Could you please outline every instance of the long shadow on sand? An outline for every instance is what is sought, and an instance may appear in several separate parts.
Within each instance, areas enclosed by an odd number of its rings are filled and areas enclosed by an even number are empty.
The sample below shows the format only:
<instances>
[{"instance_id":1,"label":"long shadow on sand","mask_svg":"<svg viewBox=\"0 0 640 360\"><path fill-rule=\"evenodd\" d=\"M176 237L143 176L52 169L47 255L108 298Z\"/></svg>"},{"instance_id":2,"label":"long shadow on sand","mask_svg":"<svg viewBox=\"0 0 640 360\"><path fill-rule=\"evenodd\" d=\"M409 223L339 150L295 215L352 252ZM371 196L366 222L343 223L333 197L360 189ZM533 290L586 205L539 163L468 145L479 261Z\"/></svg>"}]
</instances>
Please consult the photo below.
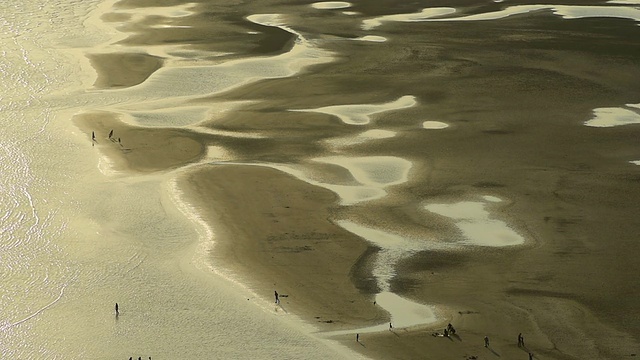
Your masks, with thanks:
<instances>
[{"instance_id":1,"label":"long shadow on sand","mask_svg":"<svg viewBox=\"0 0 640 360\"><path fill-rule=\"evenodd\" d=\"M495 350L490 347L487 347L487 349L491 351L495 356L500 357L501 357L501 355L495 351Z\"/></svg>"}]
</instances>

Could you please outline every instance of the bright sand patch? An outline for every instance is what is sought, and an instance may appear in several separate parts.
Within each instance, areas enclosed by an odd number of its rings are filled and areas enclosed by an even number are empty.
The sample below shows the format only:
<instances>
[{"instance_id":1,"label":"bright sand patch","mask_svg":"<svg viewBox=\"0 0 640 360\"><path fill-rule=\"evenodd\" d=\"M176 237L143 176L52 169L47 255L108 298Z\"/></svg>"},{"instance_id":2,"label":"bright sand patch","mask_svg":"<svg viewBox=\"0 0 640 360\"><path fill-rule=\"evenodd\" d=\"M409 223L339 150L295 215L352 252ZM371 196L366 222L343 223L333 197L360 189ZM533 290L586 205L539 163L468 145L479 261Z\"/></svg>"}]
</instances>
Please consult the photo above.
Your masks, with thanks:
<instances>
[{"instance_id":1,"label":"bright sand patch","mask_svg":"<svg viewBox=\"0 0 640 360\"><path fill-rule=\"evenodd\" d=\"M347 157L343 156L328 157L316 158L315 161L341 166L349 171L356 181L363 185L378 187L384 187L392 185L396 185L407 181L409 171L411 167L411 162L401 158L389 156Z\"/></svg>"},{"instance_id":2,"label":"bright sand patch","mask_svg":"<svg viewBox=\"0 0 640 360\"><path fill-rule=\"evenodd\" d=\"M598 108L594 110L594 118L585 122L584 125L592 127L610 127L640 123L640 114L637 112L629 109L621 108ZM636 105L626 105L630 107L636 107Z\"/></svg>"},{"instance_id":3,"label":"bright sand patch","mask_svg":"<svg viewBox=\"0 0 640 360\"><path fill-rule=\"evenodd\" d=\"M322 9L324 10L329 9L339 9L348 8L352 6L352 4L348 2L336 1L330 1L326 2L318 2L311 4L312 7L316 9Z\"/></svg>"},{"instance_id":4,"label":"bright sand patch","mask_svg":"<svg viewBox=\"0 0 640 360\"><path fill-rule=\"evenodd\" d=\"M443 129L449 127L449 125L443 122L435 121L425 121L424 123L423 121L422 127L425 129Z\"/></svg>"},{"instance_id":5,"label":"bright sand patch","mask_svg":"<svg viewBox=\"0 0 640 360\"><path fill-rule=\"evenodd\" d=\"M330 106L311 109L292 109L289 111L315 112L333 115L337 117L346 124L355 125L364 125L370 123L372 115L388 111L397 110L411 107L417 104L416 100L414 96L407 95L401 97L394 101L382 104L362 104L340 105Z\"/></svg>"},{"instance_id":6,"label":"bright sand patch","mask_svg":"<svg viewBox=\"0 0 640 360\"><path fill-rule=\"evenodd\" d=\"M472 202L466 201L450 204L430 204L425 206L426 210L455 220L455 224L461 231L466 240L462 242L470 245L487 246L509 246L524 244L524 238L514 231L503 221L491 219L490 214L486 209L487 204L482 202ZM494 197L484 198L490 202L497 202L498 198Z\"/></svg>"},{"instance_id":7,"label":"bright sand patch","mask_svg":"<svg viewBox=\"0 0 640 360\"><path fill-rule=\"evenodd\" d=\"M325 142L334 147L342 147L351 146L364 143L369 141L376 140L387 139L396 136L396 132L388 130L376 129L372 129L361 133L353 137L342 137L327 139Z\"/></svg>"},{"instance_id":8,"label":"bright sand patch","mask_svg":"<svg viewBox=\"0 0 640 360\"><path fill-rule=\"evenodd\" d=\"M636 165L640 165L640 160L634 160L636 161L631 161L629 162Z\"/></svg>"},{"instance_id":9,"label":"bright sand patch","mask_svg":"<svg viewBox=\"0 0 640 360\"><path fill-rule=\"evenodd\" d=\"M389 313L394 326L399 328L430 324L438 320L435 314L435 307L414 302L391 292L391 283L396 275L396 267L399 261L410 257L420 251L448 248L446 244L441 244L425 239L413 239L381 230L363 226L348 220L341 220L336 222L341 227L373 244L381 250L376 255L373 266L372 273L381 292L376 295L376 302ZM389 328L386 324L351 330L351 333L382 331Z\"/></svg>"},{"instance_id":10,"label":"bright sand patch","mask_svg":"<svg viewBox=\"0 0 640 360\"><path fill-rule=\"evenodd\" d=\"M629 6L576 6L554 5L515 5L502 10L459 17L434 19L426 18L412 21L478 21L502 19L514 15L524 14L535 11L545 10L549 10L554 14L566 19L595 18L605 17L627 19L640 21L640 9ZM410 16L410 14L404 16Z\"/></svg>"},{"instance_id":11,"label":"bright sand patch","mask_svg":"<svg viewBox=\"0 0 640 360\"><path fill-rule=\"evenodd\" d=\"M365 36L359 37L352 40L371 42L386 42L387 40L387 38L381 36L371 35L367 35Z\"/></svg>"},{"instance_id":12,"label":"bright sand patch","mask_svg":"<svg viewBox=\"0 0 640 360\"><path fill-rule=\"evenodd\" d=\"M364 20L361 26L363 30L371 30L383 24L383 22L391 21L404 22L412 22L423 21L432 18L451 14L457 11L453 8L447 7L442 7L438 8L424 8L420 13L400 14L388 15Z\"/></svg>"}]
</instances>

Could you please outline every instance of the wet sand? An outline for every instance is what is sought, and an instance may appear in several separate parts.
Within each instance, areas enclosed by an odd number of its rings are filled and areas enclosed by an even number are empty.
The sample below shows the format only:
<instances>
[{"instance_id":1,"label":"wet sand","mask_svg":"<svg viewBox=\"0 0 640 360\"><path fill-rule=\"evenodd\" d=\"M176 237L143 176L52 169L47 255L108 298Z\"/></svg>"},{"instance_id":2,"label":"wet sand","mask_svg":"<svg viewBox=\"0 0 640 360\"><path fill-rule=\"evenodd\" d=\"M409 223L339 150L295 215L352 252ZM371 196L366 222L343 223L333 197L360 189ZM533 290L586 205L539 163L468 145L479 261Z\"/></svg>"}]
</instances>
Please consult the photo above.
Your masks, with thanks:
<instances>
[{"instance_id":1,"label":"wet sand","mask_svg":"<svg viewBox=\"0 0 640 360\"><path fill-rule=\"evenodd\" d=\"M305 35L336 56L333 62L311 66L295 76L266 79L221 93L192 98L185 103L215 106L225 101L254 101L188 128L139 127L108 112L77 115L76 124L90 136L92 130L101 134L97 145L118 170L132 172L167 171L198 163L179 175L179 183L187 201L196 207L215 233L211 262L268 300L276 289L283 296L273 311L290 313L318 326L321 337L333 331L364 328L389 322L389 315L373 301L383 285L373 274L384 248L338 226L344 220L414 239L422 239L433 247L404 252L387 282L390 291L418 303L436 306L438 320L434 323L362 335L358 345L353 334L332 336L371 358L388 359L488 357L526 358L527 352L515 346L518 333L524 333L527 349L544 359L598 358L619 359L639 352L640 328L635 278L640 266L636 259L640 226L637 217L639 168L628 162L640 158L638 125L601 128L585 126L595 109L640 103L638 26L634 21L593 18L569 20L543 12L490 21L411 23L387 21L369 32L361 28L362 20L381 15L420 12L422 6L379 1L342 10L266 2L225 6L197 5L192 15L171 21L195 27L172 32L133 27L137 33L120 43L135 46L180 42L185 48L229 53L216 61L289 52L293 36L280 28L260 25L242 19L256 13L286 13L285 25ZM428 210L428 205L481 201L488 195L502 200L489 206L489 217L505 223L525 240L523 244L503 247L470 245L454 219ZM351 169L316 159L331 157L393 156L411 162L407 180L365 188ZM123 85L118 79L139 79L140 74L152 75L159 63L140 60L135 69L103 65L110 57L92 57L103 86ZM364 110L356 122L335 116L336 105L388 105L404 96L415 96L416 104L378 112ZM369 200L345 201L323 184L384 194ZM214 135L203 129L262 134L262 138ZM457 338L432 337L450 322L457 328ZM202 15L213 10L227 15L216 22L200 22ZM494 3L481 7L466 7L468 13L492 11L506 5ZM370 130L387 130L385 137L353 140ZM228 149L228 157L206 156L211 145ZM365 35L384 36L385 42L354 41ZM122 139L123 147L105 138L110 128ZM121 8L143 6L142 1L121 1ZM205 31L221 31L216 42L202 35ZM492 339L489 350L481 346L484 335ZM438 130L422 125L428 121L438 122ZM341 14L347 9L360 14Z\"/></svg>"}]
</instances>

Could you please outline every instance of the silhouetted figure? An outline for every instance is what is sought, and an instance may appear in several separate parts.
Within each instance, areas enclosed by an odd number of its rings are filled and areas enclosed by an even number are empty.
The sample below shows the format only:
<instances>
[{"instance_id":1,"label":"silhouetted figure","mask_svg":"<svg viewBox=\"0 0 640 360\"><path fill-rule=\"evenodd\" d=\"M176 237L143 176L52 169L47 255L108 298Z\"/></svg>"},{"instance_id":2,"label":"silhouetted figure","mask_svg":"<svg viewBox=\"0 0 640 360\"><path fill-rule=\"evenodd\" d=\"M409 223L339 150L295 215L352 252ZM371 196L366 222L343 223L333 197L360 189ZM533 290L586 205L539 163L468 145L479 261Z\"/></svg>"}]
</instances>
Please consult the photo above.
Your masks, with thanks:
<instances>
[{"instance_id":1,"label":"silhouetted figure","mask_svg":"<svg viewBox=\"0 0 640 360\"><path fill-rule=\"evenodd\" d=\"M443 333L444 335L444 337L449 337L449 330L446 328L445 328Z\"/></svg>"},{"instance_id":2,"label":"silhouetted figure","mask_svg":"<svg viewBox=\"0 0 640 360\"><path fill-rule=\"evenodd\" d=\"M115 303L115 309L116 315L119 315L119 308L118 303Z\"/></svg>"},{"instance_id":3,"label":"silhouetted figure","mask_svg":"<svg viewBox=\"0 0 640 360\"><path fill-rule=\"evenodd\" d=\"M449 323L447 326L447 329L448 333L452 335L455 334L455 328L452 326L453 325Z\"/></svg>"},{"instance_id":4,"label":"silhouetted figure","mask_svg":"<svg viewBox=\"0 0 640 360\"><path fill-rule=\"evenodd\" d=\"M389 330L392 331L393 327L391 321L389 324Z\"/></svg>"},{"instance_id":5,"label":"silhouetted figure","mask_svg":"<svg viewBox=\"0 0 640 360\"><path fill-rule=\"evenodd\" d=\"M95 133L96 132L92 131L92 141L95 141L96 140Z\"/></svg>"},{"instance_id":6,"label":"silhouetted figure","mask_svg":"<svg viewBox=\"0 0 640 360\"><path fill-rule=\"evenodd\" d=\"M533 353L529 353L529 360L533 360L534 356Z\"/></svg>"},{"instance_id":7,"label":"silhouetted figure","mask_svg":"<svg viewBox=\"0 0 640 360\"><path fill-rule=\"evenodd\" d=\"M279 301L279 296L277 292L278 291L274 291L275 297L275 303L278 304L279 304L280 300Z\"/></svg>"},{"instance_id":8,"label":"silhouetted figure","mask_svg":"<svg viewBox=\"0 0 640 360\"><path fill-rule=\"evenodd\" d=\"M111 139L113 135L114 130L111 130L109 133L108 138Z\"/></svg>"},{"instance_id":9,"label":"silhouetted figure","mask_svg":"<svg viewBox=\"0 0 640 360\"><path fill-rule=\"evenodd\" d=\"M131 358L130 356L129 360L133 360L132 356Z\"/></svg>"},{"instance_id":10,"label":"silhouetted figure","mask_svg":"<svg viewBox=\"0 0 640 360\"><path fill-rule=\"evenodd\" d=\"M359 342L359 333L357 333L356 336L356 341Z\"/></svg>"},{"instance_id":11,"label":"silhouetted figure","mask_svg":"<svg viewBox=\"0 0 640 360\"><path fill-rule=\"evenodd\" d=\"M524 347L524 339L522 333L519 333L518 338L518 347Z\"/></svg>"},{"instance_id":12,"label":"silhouetted figure","mask_svg":"<svg viewBox=\"0 0 640 360\"><path fill-rule=\"evenodd\" d=\"M118 138L118 142L120 146L122 146L121 142L121 138Z\"/></svg>"},{"instance_id":13,"label":"silhouetted figure","mask_svg":"<svg viewBox=\"0 0 640 360\"><path fill-rule=\"evenodd\" d=\"M486 335L484 338L484 347L487 347L488 349L489 345L489 339Z\"/></svg>"}]
</instances>

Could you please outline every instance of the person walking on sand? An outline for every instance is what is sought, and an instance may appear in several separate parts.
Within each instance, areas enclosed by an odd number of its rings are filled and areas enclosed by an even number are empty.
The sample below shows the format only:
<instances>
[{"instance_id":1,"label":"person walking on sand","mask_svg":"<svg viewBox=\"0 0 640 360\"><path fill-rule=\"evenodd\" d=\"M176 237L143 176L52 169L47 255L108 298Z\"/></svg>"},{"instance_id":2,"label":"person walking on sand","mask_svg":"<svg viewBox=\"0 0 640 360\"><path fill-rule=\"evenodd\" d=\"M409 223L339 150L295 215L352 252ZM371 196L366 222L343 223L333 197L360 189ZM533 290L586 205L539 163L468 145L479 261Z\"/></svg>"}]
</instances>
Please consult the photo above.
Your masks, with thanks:
<instances>
[{"instance_id":1,"label":"person walking on sand","mask_svg":"<svg viewBox=\"0 0 640 360\"><path fill-rule=\"evenodd\" d=\"M113 135L114 130L111 130L109 133L108 138L111 139Z\"/></svg>"},{"instance_id":2,"label":"person walking on sand","mask_svg":"<svg viewBox=\"0 0 640 360\"><path fill-rule=\"evenodd\" d=\"M524 341L522 333L519 333L518 338L518 347L524 347Z\"/></svg>"},{"instance_id":3,"label":"person walking on sand","mask_svg":"<svg viewBox=\"0 0 640 360\"><path fill-rule=\"evenodd\" d=\"M356 336L356 341L359 342L359 333L357 333Z\"/></svg>"},{"instance_id":4,"label":"person walking on sand","mask_svg":"<svg viewBox=\"0 0 640 360\"><path fill-rule=\"evenodd\" d=\"M278 291L274 291L275 297L275 303L278 304L279 304L280 300L279 302L279 296L277 292Z\"/></svg>"},{"instance_id":5,"label":"person walking on sand","mask_svg":"<svg viewBox=\"0 0 640 360\"><path fill-rule=\"evenodd\" d=\"M392 331L393 329L392 323L390 321L389 326L389 330Z\"/></svg>"},{"instance_id":6,"label":"person walking on sand","mask_svg":"<svg viewBox=\"0 0 640 360\"><path fill-rule=\"evenodd\" d=\"M95 133L96 132L92 131L92 141L95 141L96 140Z\"/></svg>"},{"instance_id":7,"label":"person walking on sand","mask_svg":"<svg viewBox=\"0 0 640 360\"><path fill-rule=\"evenodd\" d=\"M488 336L485 336L484 339L484 347L488 348L489 346L489 340Z\"/></svg>"},{"instance_id":8,"label":"person walking on sand","mask_svg":"<svg viewBox=\"0 0 640 360\"><path fill-rule=\"evenodd\" d=\"M118 303L115 303L115 309L116 315L119 315L119 308Z\"/></svg>"},{"instance_id":9,"label":"person walking on sand","mask_svg":"<svg viewBox=\"0 0 640 360\"><path fill-rule=\"evenodd\" d=\"M529 353L529 360L533 360L534 358L534 357L533 353Z\"/></svg>"}]
</instances>

